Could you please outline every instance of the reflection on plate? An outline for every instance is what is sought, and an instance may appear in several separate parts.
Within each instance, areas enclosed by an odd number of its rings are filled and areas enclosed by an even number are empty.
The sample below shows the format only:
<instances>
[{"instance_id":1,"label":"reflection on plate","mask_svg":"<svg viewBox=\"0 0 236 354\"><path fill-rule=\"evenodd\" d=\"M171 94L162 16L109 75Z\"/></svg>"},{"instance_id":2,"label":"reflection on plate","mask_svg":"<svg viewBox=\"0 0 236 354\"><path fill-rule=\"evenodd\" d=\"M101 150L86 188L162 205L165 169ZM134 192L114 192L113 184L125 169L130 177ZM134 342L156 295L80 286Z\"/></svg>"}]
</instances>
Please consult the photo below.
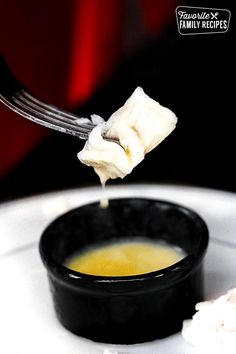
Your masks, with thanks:
<instances>
[{"instance_id":1,"label":"reflection on plate","mask_svg":"<svg viewBox=\"0 0 236 354\"><path fill-rule=\"evenodd\" d=\"M51 353L64 354L94 354L106 352L149 354L189 354L194 353L193 348L182 339L181 335L177 334L166 339L143 344L128 346L114 346L92 342L76 336L67 331L59 324L54 315L45 272L40 260L37 247L40 234L47 224L56 216L72 208L98 199L101 194L100 188L88 188L57 192L19 200L0 205L0 277L1 281L0 304L0 331L1 335L0 352L7 354L47 354ZM138 196L170 200L187 206L196 210L207 222L210 232L210 240L209 249L205 261L205 287L206 298L217 297L228 289L236 285L236 275L234 270L236 265L236 195L231 193L188 187L157 185L128 185L121 187L115 187L107 189L110 197Z\"/></svg>"}]
</instances>

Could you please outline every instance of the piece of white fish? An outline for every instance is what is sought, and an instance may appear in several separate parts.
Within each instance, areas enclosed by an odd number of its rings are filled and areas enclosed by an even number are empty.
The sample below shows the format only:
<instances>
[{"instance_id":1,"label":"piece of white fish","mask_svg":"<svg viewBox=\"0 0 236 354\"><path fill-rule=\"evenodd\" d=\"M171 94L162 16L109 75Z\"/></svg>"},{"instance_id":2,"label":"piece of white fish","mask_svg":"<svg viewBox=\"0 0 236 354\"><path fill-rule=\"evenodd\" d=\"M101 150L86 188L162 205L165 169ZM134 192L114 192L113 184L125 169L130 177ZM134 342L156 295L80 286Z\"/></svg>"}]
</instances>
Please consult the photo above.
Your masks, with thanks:
<instances>
[{"instance_id":1,"label":"piece of white fish","mask_svg":"<svg viewBox=\"0 0 236 354\"><path fill-rule=\"evenodd\" d=\"M184 320L182 332L183 337L190 343L196 347L196 353L207 354L211 353L218 354L236 354L236 288L229 291L224 295L215 300L203 302L196 304L196 313L191 320Z\"/></svg>"},{"instance_id":2,"label":"piece of white fish","mask_svg":"<svg viewBox=\"0 0 236 354\"><path fill-rule=\"evenodd\" d=\"M137 87L131 96L120 109L113 113L107 122L101 121L101 117L96 116L95 120L98 124L92 131L82 151L78 152L78 157L83 164L94 167L95 171L99 176L103 185L108 179L123 178L133 170L144 158L145 154L149 152L164 140L175 128L177 121L175 114L167 108L162 106L157 102L144 93L143 88ZM118 140L119 144L104 139L104 136L113 139Z\"/></svg>"}]
</instances>

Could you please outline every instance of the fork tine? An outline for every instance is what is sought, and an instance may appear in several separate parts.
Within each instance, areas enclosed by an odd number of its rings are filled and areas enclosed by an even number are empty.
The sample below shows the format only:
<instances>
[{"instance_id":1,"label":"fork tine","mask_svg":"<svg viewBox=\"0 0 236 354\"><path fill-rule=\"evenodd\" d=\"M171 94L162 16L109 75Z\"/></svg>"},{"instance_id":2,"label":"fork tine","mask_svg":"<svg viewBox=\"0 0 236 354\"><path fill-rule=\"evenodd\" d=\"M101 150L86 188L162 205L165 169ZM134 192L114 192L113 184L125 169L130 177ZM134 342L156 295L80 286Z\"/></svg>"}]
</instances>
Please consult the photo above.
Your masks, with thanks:
<instances>
[{"instance_id":1,"label":"fork tine","mask_svg":"<svg viewBox=\"0 0 236 354\"><path fill-rule=\"evenodd\" d=\"M43 107L43 106L37 103L36 102L36 101L41 102L37 100L31 100L31 98L34 98L29 94L25 95L24 93L28 93L25 91L20 91L19 93L18 91L14 97L24 104L31 107L31 108L36 110L45 115L52 117L53 119L56 118L56 120L69 124L73 125L78 128L79 120L80 118L77 117L72 119L60 114L60 113L61 112L56 109L53 111ZM91 130L94 126L93 124L88 122L89 123L83 123L83 127ZM31 97L30 99L27 97ZM49 105L44 105L47 106Z\"/></svg>"},{"instance_id":2,"label":"fork tine","mask_svg":"<svg viewBox=\"0 0 236 354\"><path fill-rule=\"evenodd\" d=\"M57 108L57 107L50 105L44 103L33 96L17 81L2 58L0 58L0 71L1 83L0 81L1 88L1 92L6 98L6 94L13 96L20 95L25 96L29 100L33 102L43 109L54 113L59 116L64 117L70 118L72 120L79 120L79 117L73 114L69 113ZM92 123L91 121L91 126L95 126Z\"/></svg>"},{"instance_id":3,"label":"fork tine","mask_svg":"<svg viewBox=\"0 0 236 354\"><path fill-rule=\"evenodd\" d=\"M60 110L56 107L55 106L44 103L36 98L30 94L27 90L23 89L22 91L21 89L21 93L24 98L26 98L31 101L35 104L43 109L47 109L46 110L57 114L61 116L61 117L65 117L72 120L78 120L81 118L76 115L72 113L67 112L61 109ZM94 126L92 122L90 124L89 122L86 124L93 126Z\"/></svg>"},{"instance_id":4,"label":"fork tine","mask_svg":"<svg viewBox=\"0 0 236 354\"><path fill-rule=\"evenodd\" d=\"M77 136L83 139L87 139L89 134L94 127L93 123L79 123L79 117L42 102L30 94L17 80L12 73L1 55L0 56L0 100L6 105L14 111L19 114L30 120L50 128L64 132L73 135Z\"/></svg>"},{"instance_id":5,"label":"fork tine","mask_svg":"<svg viewBox=\"0 0 236 354\"><path fill-rule=\"evenodd\" d=\"M82 134L84 136L81 138L87 139L88 135L88 133L92 130L84 126L80 126L69 122L67 123L57 119L58 118L48 116L48 115L43 113L38 110L33 108L29 105L20 101L17 97L12 96L10 101L9 99L8 104L9 102L17 113L22 113L29 119L40 124L42 124L48 127L65 132L69 134L81 137Z\"/></svg>"}]
</instances>

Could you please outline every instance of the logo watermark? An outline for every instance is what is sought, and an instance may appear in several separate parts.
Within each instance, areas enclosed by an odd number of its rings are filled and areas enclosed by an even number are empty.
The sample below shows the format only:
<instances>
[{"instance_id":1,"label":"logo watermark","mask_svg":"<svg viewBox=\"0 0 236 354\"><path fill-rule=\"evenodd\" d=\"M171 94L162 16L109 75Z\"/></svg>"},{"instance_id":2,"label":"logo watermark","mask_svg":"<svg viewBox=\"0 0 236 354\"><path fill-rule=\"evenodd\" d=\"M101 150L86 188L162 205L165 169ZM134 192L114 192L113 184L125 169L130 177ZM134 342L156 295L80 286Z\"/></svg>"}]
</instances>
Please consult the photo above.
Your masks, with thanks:
<instances>
[{"instance_id":1,"label":"logo watermark","mask_svg":"<svg viewBox=\"0 0 236 354\"><path fill-rule=\"evenodd\" d=\"M224 33L228 31L230 21L231 13L228 9L209 8L199 7L182 6L178 6L175 11L176 15L177 24L179 33L182 35L205 34Z\"/></svg>"}]
</instances>

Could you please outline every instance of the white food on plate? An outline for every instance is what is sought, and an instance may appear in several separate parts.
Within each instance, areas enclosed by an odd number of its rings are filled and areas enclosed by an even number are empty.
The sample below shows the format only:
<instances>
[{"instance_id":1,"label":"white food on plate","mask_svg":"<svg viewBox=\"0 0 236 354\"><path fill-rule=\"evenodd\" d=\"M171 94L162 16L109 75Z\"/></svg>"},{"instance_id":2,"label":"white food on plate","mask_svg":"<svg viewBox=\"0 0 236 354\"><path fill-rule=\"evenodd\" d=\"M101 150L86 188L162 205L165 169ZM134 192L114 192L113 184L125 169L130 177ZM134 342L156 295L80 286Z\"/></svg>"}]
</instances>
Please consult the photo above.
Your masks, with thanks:
<instances>
[{"instance_id":1,"label":"white food on plate","mask_svg":"<svg viewBox=\"0 0 236 354\"><path fill-rule=\"evenodd\" d=\"M196 313L191 320L184 320L182 332L183 337L190 343L196 347L197 353L232 354L236 354L236 288L230 290L224 295L215 300L203 302L196 304Z\"/></svg>"},{"instance_id":2,"label":"white food on plate","mask_svg":"<svg viewBox=\"0 0 236 354\"><path fill-rule=\"evenodd\" d=\"M105 122L101 117L94 115L91 117L96 126L92 131L82 151L78 152L78 157L83 164L94 167L95 171L99 176L103 185L108 179L123 178L133 170L144 158L145 154L149 152L164 140L175 128L177 121L175 114L167 108L162 106L157 102L144 93L142 87L137 87L131 96L122 107L112 114L108 121ZM118 140L119 144L111 141L105 140L104 136Z\"/></svg>"}]
</instances>

